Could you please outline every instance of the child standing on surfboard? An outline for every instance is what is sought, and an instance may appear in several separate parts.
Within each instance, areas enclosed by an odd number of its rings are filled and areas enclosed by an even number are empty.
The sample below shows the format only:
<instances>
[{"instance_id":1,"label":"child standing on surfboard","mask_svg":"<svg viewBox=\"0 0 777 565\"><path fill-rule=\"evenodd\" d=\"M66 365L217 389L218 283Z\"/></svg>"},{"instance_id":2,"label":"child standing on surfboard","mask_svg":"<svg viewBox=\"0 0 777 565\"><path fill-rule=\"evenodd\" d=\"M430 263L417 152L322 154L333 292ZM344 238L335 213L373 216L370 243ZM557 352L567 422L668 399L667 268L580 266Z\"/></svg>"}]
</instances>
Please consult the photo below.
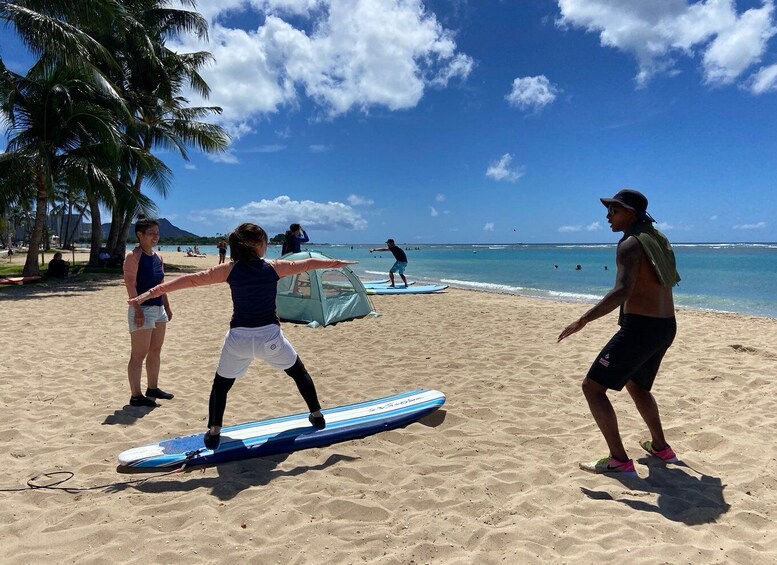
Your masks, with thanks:
<instances>
[{"instance_id":1,"label":"child standing on surfboard","mask_svg":"<svg viewBox=\"0 0 777 565\"><path fill-rule=\"evenodd\" d=\"M312 258L297 261L265 260L268 241L267 234L261 227L251 223L243 223L228 236L232 261L201 272L181 276L151 289L142 295L128 301L131 305L180 289L225 282L230 286L233 305L233 316L226 334L210 395L208 429L204 436L205 446L212 450L218 447L228 393L236 379L243 376L254 358L261 358L274 368L284 370L295 382L310 411L309 421L315 427L321 429L326 425L313 381L295 350L282 333L276 311L276 299L277 281L282 277L322 268L337 268L357 262Z\"/></svg>"}]
</instances>

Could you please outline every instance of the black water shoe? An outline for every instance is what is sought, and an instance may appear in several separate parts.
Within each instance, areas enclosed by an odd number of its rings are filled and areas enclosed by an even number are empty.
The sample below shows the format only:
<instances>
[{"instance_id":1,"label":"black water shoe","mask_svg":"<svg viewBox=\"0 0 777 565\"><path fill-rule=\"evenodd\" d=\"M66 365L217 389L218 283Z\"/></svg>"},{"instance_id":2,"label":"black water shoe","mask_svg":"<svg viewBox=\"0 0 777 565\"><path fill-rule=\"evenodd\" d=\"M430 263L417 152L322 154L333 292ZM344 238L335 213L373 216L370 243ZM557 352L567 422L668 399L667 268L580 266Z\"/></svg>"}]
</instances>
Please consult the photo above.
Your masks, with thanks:
<instances>
[{"instance_id":1,"label":"black water shoe","mask_svg":"<svg viewBox=\"0 0 777 565\"><path fill-rule=\"evenodd\" d=\"M140 407L158 407L159 405L151 398L141 395L137 396L132 396L130 399L130 405Z\"/></svg>"},{"instance_id":2,"label":"black water shoe","mask_svg":"<svg viewBox=\"0 0 777 565\"><path fill-rule=\"evenodd\" d=\"M147 397L161 399L169 400L174 398L174 394L166 392L158 388L152 389L148 388L145 394Z\"/></svg>"},{"instance_id":3,"label":"black water shoe","mask_svg":"<svg viewBox=\"0 0 777 565\"><path fill-rule=\"evenodd\" d=\"M203 437L204 444L208 449L213 450L217 449L220 443L220 434L211 434L209 430L207 430Z\"/></svg>"},{"instance_id":4,"label":"black water shoe","mask_svg":"<svg viewBox=\"0 0 777 565\"><path fill-rule=\"evenodd\" d=\"M324 429L326 426L326 424L324 416L314 416L310 414L308 419L312 426L318 429Z\"/></svg>"}]
</instances>

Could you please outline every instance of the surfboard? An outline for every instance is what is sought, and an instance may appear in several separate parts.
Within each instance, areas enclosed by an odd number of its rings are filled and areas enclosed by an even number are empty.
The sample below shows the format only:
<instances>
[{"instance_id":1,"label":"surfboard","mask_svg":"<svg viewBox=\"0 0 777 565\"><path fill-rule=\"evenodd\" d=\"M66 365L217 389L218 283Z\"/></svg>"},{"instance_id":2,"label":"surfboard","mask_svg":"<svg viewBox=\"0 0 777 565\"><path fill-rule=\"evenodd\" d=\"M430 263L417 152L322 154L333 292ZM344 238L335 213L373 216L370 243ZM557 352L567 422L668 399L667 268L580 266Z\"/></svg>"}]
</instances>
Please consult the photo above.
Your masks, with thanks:
<instances>
[{"instance_id":1,"label":"surfboard","mask_svg":"<svg viewBox=\"0 0 777 565\"><path fill-rule=\"evenodd\" d=\"M312 448L364 437L380 432L405 426L438 409L445 401L445 394L435 390L421 389L367 401L323 410L326 420L326 428L317 430L309 422L307 413L292 415L222 428L220 445L215 451L204 447L203 438L204 432L160 441L127 450L118 455L119 466L131 468L154 470L167 470L186 464L190 466L220 463Z\"/></svg>"},{"instance_id":2,"label":"surfboard","mask_svg":"<svg viewBox=\"0 0 777 565\"><path fill-rule=\"evenodd\" d=\"M27 276L25 277L19 276L17 277L0 277L0 284L15 284L19 285L40 280L42 276Z\"/></svg>"},{"instance_id":3,"label":"surfboard","mask_svg":"<svg viewBox=\"0 0 777 565\"><path fill-rule=\"evenodd\" d=\"M389 287L391 281L378 281L372 282L368 281L362 283L365 288L384 288ZM408 285L413 285L417 283L414 281L408 281ZM396 283L399 286L403 286L405 283L400 282Z\"/></svg>"},{"instance_id":4,"label":"surfboard","mask_svg":"<svg viewBox=\"0 0 777 565\"><path fill-rule=\"evenodd\" d=\"M370 287L365 289L367 295L383 295L406 294L425 294L438 292L448 288L448 285L414 285L406 288L402 286L398 286L393 288L387 286L381 287Z\"/></svg>"}]
</instances>

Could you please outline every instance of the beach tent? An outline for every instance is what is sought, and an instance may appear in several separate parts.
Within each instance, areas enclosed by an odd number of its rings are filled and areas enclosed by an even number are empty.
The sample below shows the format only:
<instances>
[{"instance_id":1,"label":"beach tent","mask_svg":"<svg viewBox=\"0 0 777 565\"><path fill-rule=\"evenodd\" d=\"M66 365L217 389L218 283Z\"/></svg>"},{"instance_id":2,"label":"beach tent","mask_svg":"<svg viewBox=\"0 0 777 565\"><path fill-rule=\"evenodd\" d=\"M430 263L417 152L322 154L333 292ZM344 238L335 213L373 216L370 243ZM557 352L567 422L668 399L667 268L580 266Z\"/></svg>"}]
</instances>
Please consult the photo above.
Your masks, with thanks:
<instances>
[{"instance_id":1,"label":"beach tent","mask_svg":"<svg viewBox=\"0 0 777 565\"><path fill-rule=\"evenodd\" d=\"M304 322L313 327L320 325L324 326L338 322L376 314L364 287L358 277L347 266L342 268L320 269L281 278L278 282L276 302L277 312L280 319L286 321ZM283 255L280 259L289 260L300 260L310 258L332 258L315 250Z\"/></svg>"}]
</instances>

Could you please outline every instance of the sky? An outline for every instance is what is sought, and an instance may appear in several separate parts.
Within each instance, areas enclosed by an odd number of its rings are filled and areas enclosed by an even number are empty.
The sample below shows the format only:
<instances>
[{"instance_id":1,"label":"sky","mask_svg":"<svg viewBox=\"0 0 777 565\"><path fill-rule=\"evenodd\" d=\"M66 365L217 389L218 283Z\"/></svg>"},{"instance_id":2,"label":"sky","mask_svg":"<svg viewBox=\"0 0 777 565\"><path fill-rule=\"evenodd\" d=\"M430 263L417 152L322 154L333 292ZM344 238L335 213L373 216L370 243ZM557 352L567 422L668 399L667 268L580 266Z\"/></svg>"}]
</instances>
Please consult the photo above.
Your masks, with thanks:
<instances>
[{"instance_id":1,"label":"sky","mask_svg":"<svg viewBox=\"0 0 777 565\"><path fill-rule=\"evenodd\" d=\"M301 223L315 243L380 243L391 237L399 243L614 243L600 199L628 187L644 192L658 227L675 242L776 242L777 234L777 18L774 0L427 0L199 0L198 9L211 24L207 42L191 37L172 38L168 46L180 52L208 50L216 61L201 72L213 91L207 101L186 92L191 105L221 106L217 120L233 137L228 151L214 156L191 150L189 162L172 153L157 153L175 172L173 187L166 200L152 193L160 216L197 235L224 234L245 220L262 225L271 235L285 231L291 222ZM0 55L9 67L22 73L32 61L18 44L12 27L0 29Z\"/></svg>"}]
</instances>

